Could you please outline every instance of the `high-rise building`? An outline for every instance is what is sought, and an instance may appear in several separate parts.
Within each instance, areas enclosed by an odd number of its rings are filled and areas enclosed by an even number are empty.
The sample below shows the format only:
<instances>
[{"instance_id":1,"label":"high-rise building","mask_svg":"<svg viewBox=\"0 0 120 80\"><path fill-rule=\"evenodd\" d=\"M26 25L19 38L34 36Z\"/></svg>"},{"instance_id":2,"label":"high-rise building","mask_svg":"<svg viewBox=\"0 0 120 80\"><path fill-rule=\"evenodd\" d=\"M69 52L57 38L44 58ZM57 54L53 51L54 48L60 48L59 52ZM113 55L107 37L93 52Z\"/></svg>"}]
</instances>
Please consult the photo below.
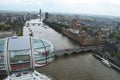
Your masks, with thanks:
<instances>
[{"instance_id":1,"label":"high-rise building","mask_svg":"<svg viewBox=\"0 0 120 80\"><path fill-rule=\"evenodd\" d=\"M46 11L45 16L45 20L47 20L49 16L47 15L49 15Z\"/></svg>"},{"instance_id":2,"label":"high-rise building","mask_svg":"<svg viewBox=\"0 0 120 80\"><path fill-rule=\"evenodd\" d=\"M41 8L39 11L39 16L41 22Z\"/></svg>"}]
</instances>

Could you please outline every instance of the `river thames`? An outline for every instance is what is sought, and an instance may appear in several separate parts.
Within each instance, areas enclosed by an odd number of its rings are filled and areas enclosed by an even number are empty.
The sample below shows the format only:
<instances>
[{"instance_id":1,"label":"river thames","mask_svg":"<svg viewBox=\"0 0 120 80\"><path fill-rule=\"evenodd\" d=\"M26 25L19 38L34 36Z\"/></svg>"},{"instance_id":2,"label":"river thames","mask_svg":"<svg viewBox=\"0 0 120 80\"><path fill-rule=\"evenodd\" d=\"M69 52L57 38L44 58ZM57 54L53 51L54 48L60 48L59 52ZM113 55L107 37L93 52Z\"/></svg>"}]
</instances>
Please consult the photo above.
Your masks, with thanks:
<instances>
[{"instance_id":1,"label":"river thames","mask_svg":"<svg viewBox=\"0 0 120 80\"><path fill-rule=\"evenodd\" d=\"M120 80L120 73L111 68L109 68L104 65L98 60L92 56L92 53L87 52L89 53L75 54L76 55L63 56L59 57L56 59L50 64L46 66L39 68L37 68L37 71L41 72L39 73L44 73L44 74L49 76L53 78L55 80ZM79 44L73 41L67 37L57 32L48 26L44 24L39 22L39 19L34 19L30 21L29 22L29 27L26 27L25 25L23 32L24 36L28 36L29 34L29 30L31 29L33 33L33 37L34 36L50 40L55 46L56 50L66 49L71 48L78 48L79 46ZM40 25L36 24L33 25L33 23L40 23Z\"/></svg>"}]
</instances>

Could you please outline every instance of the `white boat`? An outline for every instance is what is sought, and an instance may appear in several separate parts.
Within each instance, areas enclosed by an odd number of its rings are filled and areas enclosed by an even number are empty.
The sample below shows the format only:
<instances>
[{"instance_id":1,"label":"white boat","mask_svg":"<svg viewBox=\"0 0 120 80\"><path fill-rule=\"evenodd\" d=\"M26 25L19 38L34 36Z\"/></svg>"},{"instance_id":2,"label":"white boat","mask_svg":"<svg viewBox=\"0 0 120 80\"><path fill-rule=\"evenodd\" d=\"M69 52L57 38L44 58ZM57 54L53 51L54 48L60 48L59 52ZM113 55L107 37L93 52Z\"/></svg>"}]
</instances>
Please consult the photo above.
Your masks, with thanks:
<instances>
[{"instance_id":1,"label":"white boat","mask_svg":"<svg viewBox=\"0 0 120 80\"><path fill-rule=\"evenodd\" d=\"M108 67L112 67L111 66L108 60L107 60L103 58L100 59L102 59L101 62Z\"/></svg>"},{"instance_id":2,"label":"white boat","mask_svg":"<svg viewBox=\"0 0 120 80\"><path fill-rule=\"evenodd\" d=\"M45 25L44 28L47 28Z\"/></svg>"}]
</instances>

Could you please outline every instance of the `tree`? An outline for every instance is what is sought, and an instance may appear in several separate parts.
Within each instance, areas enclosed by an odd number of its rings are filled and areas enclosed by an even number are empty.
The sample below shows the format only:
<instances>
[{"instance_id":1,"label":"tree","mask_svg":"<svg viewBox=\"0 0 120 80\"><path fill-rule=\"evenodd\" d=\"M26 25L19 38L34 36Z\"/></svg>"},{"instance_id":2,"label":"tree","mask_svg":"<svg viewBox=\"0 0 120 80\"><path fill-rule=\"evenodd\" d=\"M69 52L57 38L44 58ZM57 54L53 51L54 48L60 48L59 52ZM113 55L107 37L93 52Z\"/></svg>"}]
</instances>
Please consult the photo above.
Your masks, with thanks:
<instances>
[{"instance_id":1,"label":"tree","mask_svg":"<svg viewBox=\"0 0 120 80\"><path fill-rule=\"evenodd\" d=\"M87 31L88 30L87 27L82 27L82 31L83 30Z\"/></svg>"},{"instance_id":2,"label":"tree","mask_svg":"<svg viewBox=\"0 0 120 80\"><path fill-rule=\"evenodd\" d=\"M114 50L111 54L112 57L115 57L116 53Z\"/></svg>"},{"instance_id":3,"label":"tree","mask_svg":"<svg viewBox=\"0 0 120 80\"><path fill-rule=\"evenodd\" d=\"M120 55L116 57L119 59L120 61Z\"/></svg>"},{"instance_id":4,"label":"tree","mask_svg":"<svg viewBox=\"0 0 120 80\"><path fill-rule=\"evenodd\" d=\"M110 39L114 39L116 36L116 32L111 32L113 33L110 33L109 37Z\"/></svg>"},{"instance_id":5,"label":"tree","mask_svg":"<svg viewBox=\"0 0 120 80\"><path fill-rule=\"evenodd\" d=\"M106 48L102 48L101 52L104 53L108 50L104 49Z\"/></svg>"},{"instance_id":6,"label":"tree","mask_svg":"<svg viewBox=\"0 0 120 80\"><path fill-rule=\"evenodd\" d=\"M117 40L120 40L120 35L119 33L116 37Z\"/></svg>"}]
</instances>

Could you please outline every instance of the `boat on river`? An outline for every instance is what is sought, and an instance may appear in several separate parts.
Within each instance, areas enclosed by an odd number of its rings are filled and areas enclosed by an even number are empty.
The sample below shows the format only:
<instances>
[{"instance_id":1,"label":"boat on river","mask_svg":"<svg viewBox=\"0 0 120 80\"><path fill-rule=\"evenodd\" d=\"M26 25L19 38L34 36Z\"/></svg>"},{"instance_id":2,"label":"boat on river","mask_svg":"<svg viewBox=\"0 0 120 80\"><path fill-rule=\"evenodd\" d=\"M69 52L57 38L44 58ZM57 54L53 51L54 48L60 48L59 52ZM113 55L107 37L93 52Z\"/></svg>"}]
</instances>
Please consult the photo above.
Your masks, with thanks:
<instances>
[{"instance_id":1,"label":"boat on river","mask_svg":"<svg viewBox=\"0 0 120 80\"><path fill-rule=\"evenodd\" d=\"M111 66L108 60L104 58L101 58L101 62L108 67L112 67Z\"/></svg>"}]
</instances>

